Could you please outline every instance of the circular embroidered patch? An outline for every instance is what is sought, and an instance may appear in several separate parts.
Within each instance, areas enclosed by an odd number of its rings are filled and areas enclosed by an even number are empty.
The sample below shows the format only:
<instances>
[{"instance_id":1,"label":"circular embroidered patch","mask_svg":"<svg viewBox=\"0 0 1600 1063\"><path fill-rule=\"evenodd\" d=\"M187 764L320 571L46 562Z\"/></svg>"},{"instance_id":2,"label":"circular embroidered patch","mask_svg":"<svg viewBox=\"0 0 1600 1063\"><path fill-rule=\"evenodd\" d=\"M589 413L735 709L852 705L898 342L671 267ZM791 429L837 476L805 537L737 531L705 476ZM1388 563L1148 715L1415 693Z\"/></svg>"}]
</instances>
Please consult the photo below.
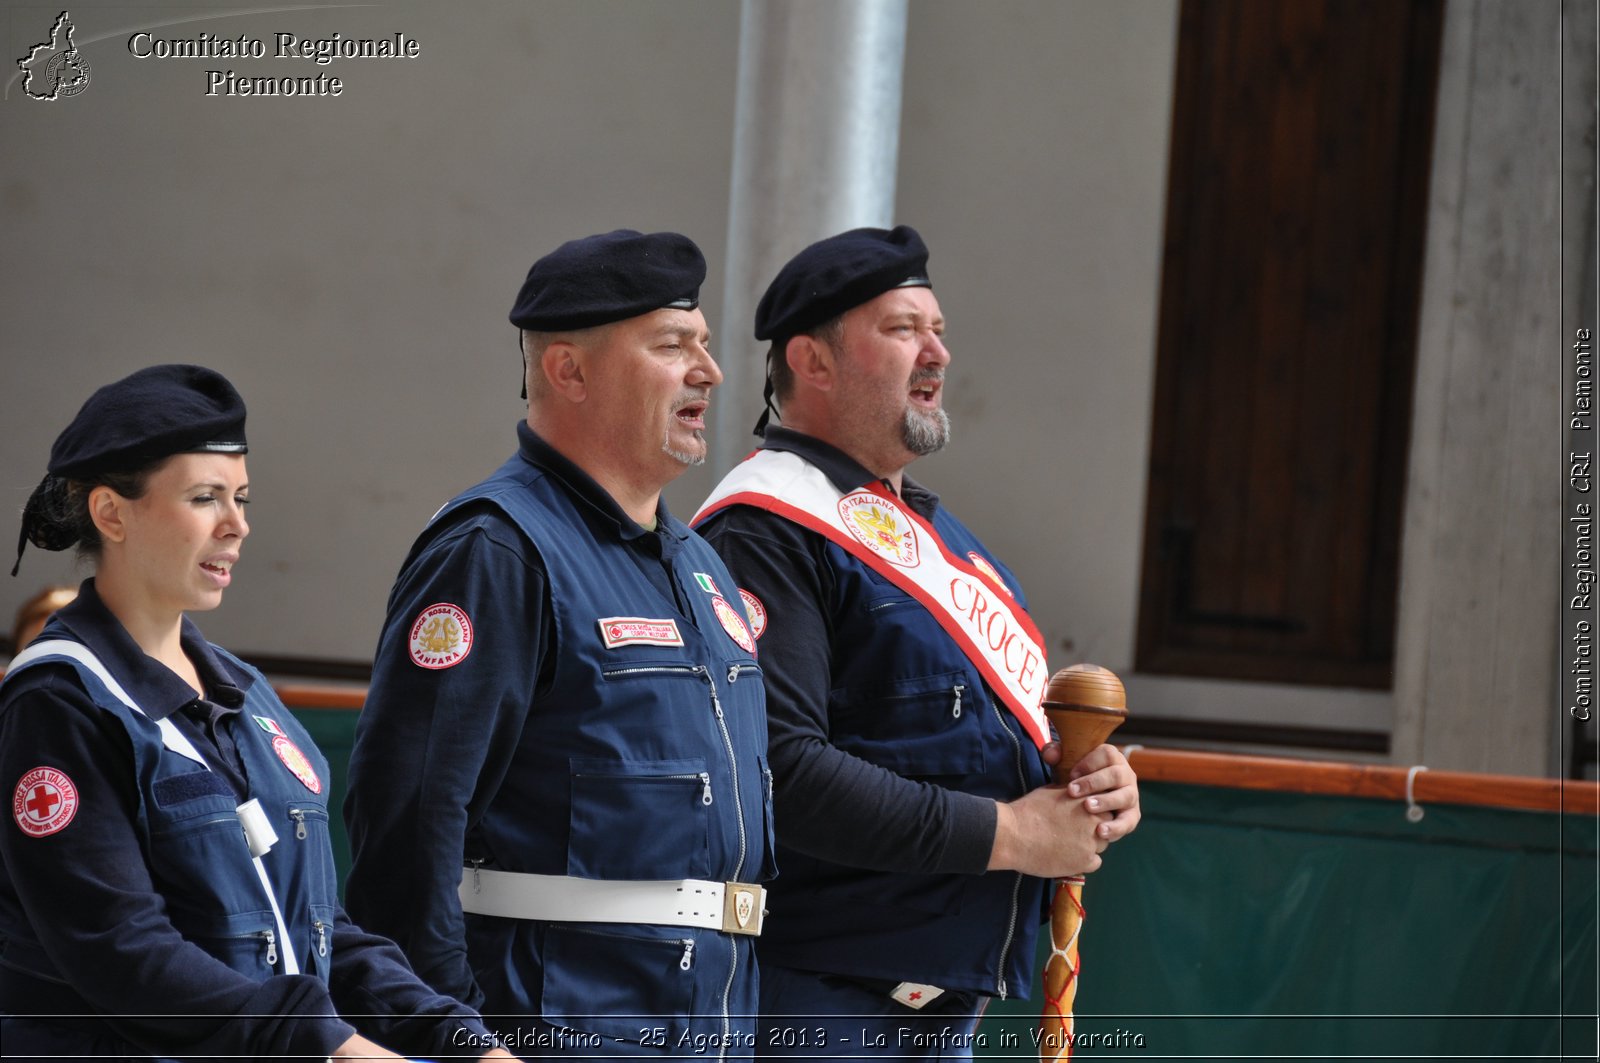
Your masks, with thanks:
<instances>
[{"instance_id":1,"label":"circular embroidered patch","mask_svg":"<svg viewBox=\"0 0 1600 1063\"><path fill-rule=\"evenodd\" d=\"M721 595L712 597L712 606L721 624L732 639L748 653L755 654L755 643L743 618Z\"/></svg>"},{"instance_id":2,"label":"circular embroidered patch","mask_svg":"<svg viewBox=\"0 0 1600 1063\"><path fill-rule=\"evenodd\" d=\"M437 603L427 607L419 614L410 631L409 651L412 661L420 667L437 670L452 667L468 657L473 644L473 627L468 615L454 604Z\"/></svg>"},{"instance_id":3,"label":"circular embroidered patch","mask_svg":"<svg viewBox=\"0 0 1600 1063\"><path fill-rule=\"evenodd\" d=\"M767 612L762 602L753 593L739 587L739 593L745 606L751 630L755 639L760 640L767 626Z\"/></svg>"},{"instance_id":4,"label":"circular embroidered patch","mask_svg":"<svg viewBox=\"0 0 1600 1063\"><path fill-rule=\"evenodd\" d=\"M911 522L892 501L872 491L857 491L840 499L838 510L847 529L858 541L879 556L900 567L915 568L920 562L916 539L911 527Z\"/></svg>"},{"instance_id":5,"label":"circular embroidered patch","mask_svg":"<svg viewBox=\"0 0 1600 1063\"><path fill-rule=\"evenodd\" d=\"M13 795L13 817L22 831L32 837L42 837L59 832L71 822L78 808L79 799L76 787L65 773L53 768L40 766L27 772L18 782Z\"/></svg>"},{"instance_id":6,"label":"circular embroidered patch","mask_svg":"<svg viewBox=\"0 0 1600 1063\"><path fill-rule=\"evenodd\" d=\"M272 746L274 751L287 768L314 794L321 794L322 784L308 758L288 737L278 736L273 739Z\"/></svg>"},{"instance_id":7,"label":"circular embroidered patch","mask_svg":"<svg viewBox=\"0 0 1600 1063\"><path fill-rule=\"evenodd\" d=\"M967 555L972 565L991 580L996 586L1010 597L1014 596L1001 577L999 572L986 558L974 551L969 551Z\"/></svg>"}]
</instances>

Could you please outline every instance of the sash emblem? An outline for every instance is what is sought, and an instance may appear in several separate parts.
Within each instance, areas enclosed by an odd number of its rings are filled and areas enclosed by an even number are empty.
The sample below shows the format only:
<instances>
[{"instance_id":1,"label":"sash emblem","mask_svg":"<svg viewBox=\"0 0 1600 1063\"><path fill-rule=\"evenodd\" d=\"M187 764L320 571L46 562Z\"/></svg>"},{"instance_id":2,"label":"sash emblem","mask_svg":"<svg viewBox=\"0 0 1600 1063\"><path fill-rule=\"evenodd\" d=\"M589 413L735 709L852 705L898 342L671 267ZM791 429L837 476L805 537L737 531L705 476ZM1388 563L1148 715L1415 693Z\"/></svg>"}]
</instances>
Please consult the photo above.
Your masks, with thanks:
<instances>
[{"instance_id":1,"label":"sash emblem","mask_svg":"<svg viewBox=\"0 0 1600 1063\"><path fill-rule=\"evenodd\" d=\"M902 568L915 568L920 562L916 540L909 520L892 501L874 492L858 491L841 498L837 507L847 530L862 544L879 556Z\"/></svg>"}]
</instances>

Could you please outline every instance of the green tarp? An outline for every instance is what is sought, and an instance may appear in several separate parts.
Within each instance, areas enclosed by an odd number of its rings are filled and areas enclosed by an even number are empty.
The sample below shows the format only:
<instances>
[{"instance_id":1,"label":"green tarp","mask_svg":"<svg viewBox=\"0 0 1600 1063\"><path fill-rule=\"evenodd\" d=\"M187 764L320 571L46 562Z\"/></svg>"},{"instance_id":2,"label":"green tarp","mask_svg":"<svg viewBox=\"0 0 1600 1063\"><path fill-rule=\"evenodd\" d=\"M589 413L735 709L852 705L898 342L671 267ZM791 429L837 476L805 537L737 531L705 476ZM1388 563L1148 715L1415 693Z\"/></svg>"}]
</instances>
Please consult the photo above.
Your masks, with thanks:
<instances>
[{"instance_id":1,"label":"green tarp","mask_svg":"<svg viewBox=\"0 0 1600 1063\"><path fill-rule=\"evenodd\" d=\"M1596 1058L1596 818L1454 806L1432 806L1414 823L1397 802L1149 783L1141 786L1144 817L1140 830L1111 849L1104 867L1086 885L1077 1032L1087 1039L1075 1058L1345 1059L1470 1058L1475 1059ZM1012 1001L995 1004L983 1027L982 1054L1028 1056L1037 1007Z\"/></svg>"}]
</instances>

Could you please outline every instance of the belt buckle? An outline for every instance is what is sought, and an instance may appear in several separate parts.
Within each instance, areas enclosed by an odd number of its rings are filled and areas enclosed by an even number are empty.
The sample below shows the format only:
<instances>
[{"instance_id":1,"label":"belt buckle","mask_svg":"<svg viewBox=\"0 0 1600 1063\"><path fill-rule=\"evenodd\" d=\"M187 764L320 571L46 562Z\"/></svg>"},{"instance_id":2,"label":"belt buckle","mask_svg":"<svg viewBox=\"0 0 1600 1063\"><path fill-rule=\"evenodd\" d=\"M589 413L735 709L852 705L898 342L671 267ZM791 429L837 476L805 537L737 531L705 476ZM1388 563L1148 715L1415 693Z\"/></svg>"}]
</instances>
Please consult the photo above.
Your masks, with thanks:
<instances>
[{"instance_id":1,"label":"belt buckle","mask_svg":"<svg viewBox=\"0 0 1600 1063\"><path fill-rule=\"evenodd\" d=\"M762 930L766 890L762 885L727 881L724 885L724 904L721 930L728 933L755 936L759 936Z\"/></svg>"}]
</instances>

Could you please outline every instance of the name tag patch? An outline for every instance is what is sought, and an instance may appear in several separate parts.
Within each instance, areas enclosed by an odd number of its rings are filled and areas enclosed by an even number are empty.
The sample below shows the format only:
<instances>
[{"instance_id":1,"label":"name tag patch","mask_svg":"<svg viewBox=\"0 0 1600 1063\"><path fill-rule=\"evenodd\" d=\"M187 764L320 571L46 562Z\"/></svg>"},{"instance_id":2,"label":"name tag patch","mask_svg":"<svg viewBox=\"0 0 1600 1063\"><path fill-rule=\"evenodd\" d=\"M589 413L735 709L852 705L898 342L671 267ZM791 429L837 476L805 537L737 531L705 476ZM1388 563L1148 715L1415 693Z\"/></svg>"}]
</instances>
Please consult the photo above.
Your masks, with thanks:
<instances>
[{"instance_id":1,"label":"name tag patch","mask_svg":"<svg viewBox=\"0 0 1600 1063\"><path fill-rule=\"evenodd\" d=\"M635 645L684 646L684 641L674 620L670 618L660 619L633 617L612 617L598 619L599 628L605 647L612 648Z\"/></svg>"}]
</instances>

